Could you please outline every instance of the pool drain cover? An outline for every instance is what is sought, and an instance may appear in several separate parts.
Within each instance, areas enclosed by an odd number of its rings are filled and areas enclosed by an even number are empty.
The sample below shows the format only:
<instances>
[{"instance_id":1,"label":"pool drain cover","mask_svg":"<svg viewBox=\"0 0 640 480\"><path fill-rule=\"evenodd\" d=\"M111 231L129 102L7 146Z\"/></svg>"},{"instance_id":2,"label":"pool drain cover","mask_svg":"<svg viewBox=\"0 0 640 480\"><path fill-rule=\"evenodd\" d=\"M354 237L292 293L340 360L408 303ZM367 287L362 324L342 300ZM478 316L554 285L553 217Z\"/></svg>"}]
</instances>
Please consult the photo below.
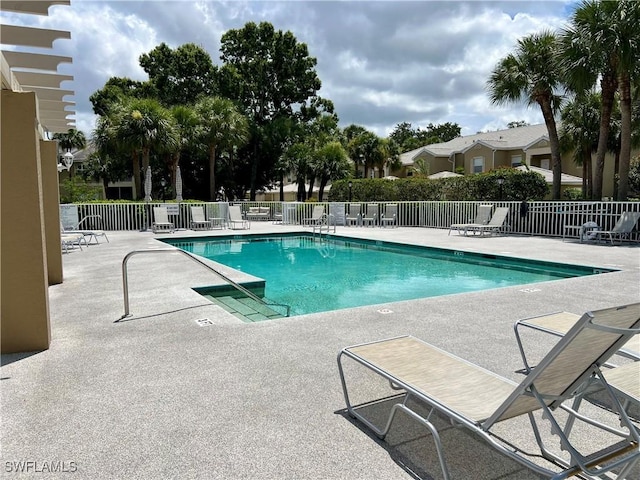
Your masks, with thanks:
<instances>
[{"instance_id":1,"label":"pool drain cover","mask_svg":"<svg viewBox=\"0 0 640 480\"><path fill-rule=\"evenodd\" d=\"M210 319L206 318L202 318L204 319L200 319L196 320L196 323L201 327L213 325L213 323Z\"/></svg>"},{"instance_id":2,"label":"pool drain cover","mask_svg":"<svg viewBox=\"0 0 640 480\"><path fill-rule=\"evenodd\" d=\"M393 311L385 308L386 309L381 309L377 310L378 313L383 314L388 314L393 313Z\"/></svg>"}]
</instances>

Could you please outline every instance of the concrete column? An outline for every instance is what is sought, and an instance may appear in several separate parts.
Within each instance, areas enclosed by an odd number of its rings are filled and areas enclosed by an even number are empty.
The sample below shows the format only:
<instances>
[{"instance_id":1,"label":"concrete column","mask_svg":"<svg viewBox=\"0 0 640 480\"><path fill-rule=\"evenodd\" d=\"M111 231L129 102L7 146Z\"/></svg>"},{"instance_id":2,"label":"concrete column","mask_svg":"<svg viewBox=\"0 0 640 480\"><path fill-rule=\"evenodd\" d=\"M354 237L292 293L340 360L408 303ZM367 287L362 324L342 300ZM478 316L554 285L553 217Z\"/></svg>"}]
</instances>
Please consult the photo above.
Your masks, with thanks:
<instances>
[{"instance_id":1,"label":"concrete column","mask_svg":"<svg viewBox=\"0 0 640 480\"><path fill-rule=\"evenodd\" d=\"M40 140L40 148L42 172L43 194L43 198L47 259L48 283L51 285L62 283L63 279L63 268L60 229L59 189L57 168L58 158L58 146L56 141L50 141Z\"/></svg>"},{"instance_id":2,"label":"concrete column","mask_svg":"<svg viewBox=\"0 0 640 480\"><path fill-rule=\"evenodd\" d=\"M46 251L43 205L43 194L39 135L37 127L36 98L34 93L19 93L2 89L0 107L1 112L0 187L0 212L2 219L0 230L1 304L0 346L2 353L33 351L47 349L50 344L50 332Z\"/></svg>"}]
</instances>

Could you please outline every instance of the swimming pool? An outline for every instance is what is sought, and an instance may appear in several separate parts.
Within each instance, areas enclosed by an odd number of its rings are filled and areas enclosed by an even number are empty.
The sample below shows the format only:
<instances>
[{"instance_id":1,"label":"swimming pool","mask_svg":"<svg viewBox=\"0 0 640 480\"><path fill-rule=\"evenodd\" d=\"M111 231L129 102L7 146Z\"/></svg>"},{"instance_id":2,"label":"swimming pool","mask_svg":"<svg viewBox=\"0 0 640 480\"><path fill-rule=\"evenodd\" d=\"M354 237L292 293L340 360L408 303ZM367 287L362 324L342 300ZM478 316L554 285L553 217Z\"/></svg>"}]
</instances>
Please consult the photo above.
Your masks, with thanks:
<instances>
[{"instance_id":1,"label":"swimming pool","mask_svg":"<svg viewBox=\"0 0 640 480\"><path fill-rule=\"evenodd\" d=\"M508 257L394 243L337 237L320 238L302 234L284 235L256 235L179 239L164 239L169 244L265 280L263 296L273 302L291 306L291 315L297 315L392 302L505 287L608 272L613 270L599 268L529 260ZM215 296L215 289L203 293Z\"/></svg>"}]
</instances>

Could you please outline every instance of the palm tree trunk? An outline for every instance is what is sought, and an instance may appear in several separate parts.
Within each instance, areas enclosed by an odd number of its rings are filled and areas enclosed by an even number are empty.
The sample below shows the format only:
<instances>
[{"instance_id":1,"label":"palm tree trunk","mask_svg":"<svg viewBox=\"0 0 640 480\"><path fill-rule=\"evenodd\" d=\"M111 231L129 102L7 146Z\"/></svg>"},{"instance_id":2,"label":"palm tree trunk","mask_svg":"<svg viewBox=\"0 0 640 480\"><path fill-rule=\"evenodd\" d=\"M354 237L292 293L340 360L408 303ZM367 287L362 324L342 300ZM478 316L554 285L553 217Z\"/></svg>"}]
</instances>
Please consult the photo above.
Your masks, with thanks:
<instances>
[{"instance_id":1,"label":"palm tree trunk","mask_svg":"<svg viewBox=\"0 0 640 480\"><path fill-rule=\"evenodd\" d=\"M297 191L297 201L302 202L304 202L306 198L305 183L305 177L303 176L298 176L297 179L298 188Z\"/></svg>"},{"instance_id":2,"label":"palm tree trunk","mask_svg":"<svg viewBox=\"0 0 640 480\"><path fill-rule=\"evenodd\" d=\"M280 178L279 193L279 198L282 203L284 200L284 174L281 174Z\"/></svg>"},{"instance_id":3,"label":"palm tree trunk","mask_svg":"<svg viewBox=\"0 0 640 480\"><path fill-rule=\"evenodd\" d=\"M553 200L561 200L561 182L562 166L559 141L556 124L551 105L550 98L544 97L546 98L538 100L539 105L540 105L548 132L550 145L552 164L553 177L552 196Z\"/></svg>"},{"instance_id":4,"label":"palm tree trunk","mask_svg":"<svg viewBox=\"0 0 640 480\"><path fill-rule=\"evenodd\" d=\"M593 196L593 174L592 163L591 152L589 152L589 155L588 159L584 158L587 162L587 199L591 199Z\"/></svg>"},{"instance_id":5,"label":"palm tree trunk","mask_svg":"<svg viewBox=\"0 0 640 480\"><path fill-rule=\"evenodd\" d=\"M139 199L143 199L142 190L142 185L140 167L138 154L137 150L132 153L132 167L134 180L135 194L134 198Z\"/></svg>"},{"instance_id":6,"label":"palm tree trunk","mask_svg":"<svg viewBox=\"0 0 640 480\"><path fill-rule=\"evenodd\" d=\"M174 195L176 191L176 176L177 168L179 164L180 157L180 153L179 151L170 156L170 162L169 168L170 166L171 184L173 189Z\"/></svg>"},{"instance_id":7,"label":"palm tree trunk","mask_svg":"<svg viewBox=\"0 0 640 480\"><path fill-rule=\"evenodd\" d=\"M322 176L321 179L318 194L318 201L321 202L323 201L324 191L325 188L328 182L328 177Z\"/></svg>"},{"instance_id":8,"label":"palm tree trunk","mask_svg":"<svg viewBox=\"0 0 640 480\"><path fill-rule=\"evenodd\" d=\"M313 174L310 176L309 183L309 189L307 195L307 199L308 199L312 198L314 185L315 183L315 174Z\"/></svg>"},{"instance_id":9,"label":"palm tree trunk","mask_svg":"<svg viewBox=\"0 0 640 480\"><path fill-rule=\"evenodd\" d=\"M601 97L602 101L600 122L600 127L596 157L596 167L593 182L593 191L592 200L602 200L603 175L605 156L606 155L609 132L615 92L617 88L617 82L615 78L611 73L606 73L601 80Z\"/></svg>"},{"instance_id":10,"label":"palm tree trunk","mask_svg":"<svg viewBox=\"0 0 640 480\"><path fill-rule=\"evenodd\" d=\"M582 149L582 198L585 201L588 197L588 169L587 156L590 161L590 151L588 146L583 146Z\"/></svg>"},{"instance_id":11,"label":"palm tree trunk","mask_svg":"<svg viewBox=\"0 0 640 480\"><path fill-rule=\"evenodd\" d=\"M209 197L210 201L215 202L216 200L215 169L215 159L216 149L215 145L210 145L209 150Z\"/></svg>"},{"instance_id":12,"label":"palm tree trunk","mask_svg":"<svg viewBox=\"0 0 640 480\"><path fill-rule=\"evenodd\" d=\"M621 118L621 130L620 153L618 174L618 189L616 199L619 201L626 201L628 195L629 185L629 172L631 153L631 123L632 119L631 94L631 83L628 73L621 74L619 85Z\"/></svg>"}]
</instances>

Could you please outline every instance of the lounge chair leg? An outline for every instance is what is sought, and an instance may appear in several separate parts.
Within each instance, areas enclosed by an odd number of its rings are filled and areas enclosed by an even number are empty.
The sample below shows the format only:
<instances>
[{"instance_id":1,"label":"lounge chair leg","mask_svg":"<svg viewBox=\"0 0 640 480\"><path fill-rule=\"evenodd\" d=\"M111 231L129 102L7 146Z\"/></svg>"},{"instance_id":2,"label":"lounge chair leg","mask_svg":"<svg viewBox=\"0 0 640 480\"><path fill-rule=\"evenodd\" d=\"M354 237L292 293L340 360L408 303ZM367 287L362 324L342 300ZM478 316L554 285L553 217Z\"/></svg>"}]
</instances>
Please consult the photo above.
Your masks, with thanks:
<instances>
[{"instance_id":1,"label":"lounge chair leg","mask_svg":"<svg viewBox=\"0 0 640 480\"><path fill-rule=\"evenodd\" d=\"M380 439L384 439L389 431L394 418L398 410L402 411L426 427L431 432L437 452L444 479L445 480L450 480L450 476L443 452L442 443L438 432L434 425L428 421L433 411L433 408L426 419L408 408L405 404L411 395L408 392L402 403L397 403L393 405L384 429L380 429L356 411L350 402L347 388L341 361L343 352L338 353L338 368L347 410L352 417L358 419L372 430Z\"/></svg>"}]
</instances>

